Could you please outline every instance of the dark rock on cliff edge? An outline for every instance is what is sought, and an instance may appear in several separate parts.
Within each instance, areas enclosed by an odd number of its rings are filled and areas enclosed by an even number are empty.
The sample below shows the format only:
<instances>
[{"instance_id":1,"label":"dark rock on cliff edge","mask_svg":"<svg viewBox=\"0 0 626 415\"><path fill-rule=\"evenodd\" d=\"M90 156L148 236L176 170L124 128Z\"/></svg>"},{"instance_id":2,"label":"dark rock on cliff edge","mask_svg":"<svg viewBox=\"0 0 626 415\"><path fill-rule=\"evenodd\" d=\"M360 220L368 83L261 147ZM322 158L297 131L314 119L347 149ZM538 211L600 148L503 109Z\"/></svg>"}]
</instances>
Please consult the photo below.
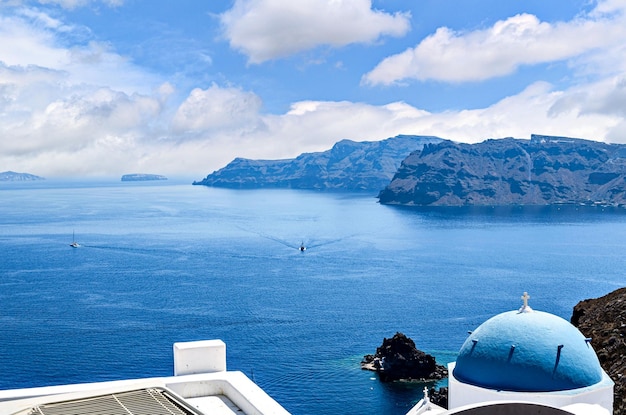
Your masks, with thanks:
<instances>
[{"instance_id":1,"label":"dark rock on cliff edge","mask_svg":"<svg viewBox=\"0 0 626 415\"><path fill-rule=\"evenodd\" d=\"M577 327L585 336L591 338L591 344L596 352L603 368L615 383L614 396L614 415L626 415L626 288L621 288L602 297L594 299L589 299L579 302L574 308L571 323Z\"/></svg>"},{"instance_id":2,"label":"dark rock on cliff edge","mask_svg":"<svg viewBox=\"0 0 626 415\"><path fill-rule=\"evenodd\" d=\"M401 380L430 381L435 380L439 380L448 376L447 369L443 366L437 365L434 357L419 350L415 346L415 342L398 331L391 339L384 338L382 345L378 347L374 355L366 355L361 364L363 369L376 371L381 381L386 382Z\"/></svg>"},{"instance_id":3,"label":"dark rock on cliff edge","mask_svg":"<svg viewBox=\"0 0 626 415\"><path fill-rule=\"evenodd\" d=\"M10 171L6 171L4 172L0 172L0 181L33 181L46 180L42 177L38 176L27 173L21 173Z\"/></svg>"},{"instance_id":4,"label":"dark rock on cliff edge","mask_svg":"<svg viewBox=\"0 0 626 415\"><path fill-rule=\"evenodd\" d=\"M254 160L237 158L223 168L208 175L205 179L192 183L196 185L244 189L261 188L285 188L323 190L369 191L376 194L390 182L401 163L411 152L422 148L425 144L442 142L438 137L400 135L386 140L367 142L357 142L349 140L338 141L329 151L302 154L295 159L275 160Z\"/></svg>"},{"instance_id":5,"label":"dark rock on cliff edge","mask_svg":"<svg viewBox=\"0 0 626 415\"><path fill-rule=\"evenodd\" d=\"M464 144L445 141L438 144L428 144L420 151L415 151L405 159L391 182L379 195L379 203L422 206L462 206L466 205L485 206L573 204L625 206L626 202L626 145L605 143L581 139L533 135L530 140L507 138L487 140L477 144Z\"/></svg>"}]
</instances>

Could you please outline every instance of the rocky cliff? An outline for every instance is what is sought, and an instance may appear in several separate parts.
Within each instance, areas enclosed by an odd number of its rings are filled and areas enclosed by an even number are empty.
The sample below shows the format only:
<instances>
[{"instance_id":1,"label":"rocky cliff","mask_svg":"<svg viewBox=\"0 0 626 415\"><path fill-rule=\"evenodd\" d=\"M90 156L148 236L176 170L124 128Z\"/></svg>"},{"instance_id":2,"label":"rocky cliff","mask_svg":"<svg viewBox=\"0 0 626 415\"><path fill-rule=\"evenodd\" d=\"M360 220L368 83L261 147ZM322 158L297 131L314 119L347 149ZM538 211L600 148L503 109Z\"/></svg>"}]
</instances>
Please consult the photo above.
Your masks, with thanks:
<instances>
[{"instance_id":1,"label":"rocky cliff","mask_svg":"<svg viewBox=\"0 0 626 415\"><path fill-rule=\"evenodd\" d=\"M466 205L485 206L573 204L598 204L620 206L626 205L626 145L613 144L573 138L533 135L530 140L508 138L488 140L477 144L462 144L449 141L426 145L422 150L411 153L402 163L397 173L387 187L379 195L380 203L423 206L462 206Z\"/></svg>"},{"instance_id":2,"label":"rocky cliff","mask_svg":"<svg viewBox=\"0 0 626 415\"><path fill-rule=\"evenodd\" d=\"M192 183L196 185L233 188L284 188L326 190L368 191L376 194L390 182L403 160L412 152L422 148L425 144L442 142L440 138L428 136L418 136L400 135L386 140L367 142L359 142L344 140L337 142L330 150L314 153L305 153L294 159L276 160L254 160L237 158L223 168L208 175L205 179Z\"/></svg>"},{"instance_id":3,"label":"rocky cliff","mask_svg":"<svg viewBox=\"0 0 626 415\"><path fill-rule=\"evenodd\" d=\"M589 299L579 302L574 308L571 323L577 327L585 336L591 338L591 343L598 356L602 367L615 383L614 394L614 415L626 415L626 362L626 288L622 288L596 299Z\"/></svg>"}]
</instances>

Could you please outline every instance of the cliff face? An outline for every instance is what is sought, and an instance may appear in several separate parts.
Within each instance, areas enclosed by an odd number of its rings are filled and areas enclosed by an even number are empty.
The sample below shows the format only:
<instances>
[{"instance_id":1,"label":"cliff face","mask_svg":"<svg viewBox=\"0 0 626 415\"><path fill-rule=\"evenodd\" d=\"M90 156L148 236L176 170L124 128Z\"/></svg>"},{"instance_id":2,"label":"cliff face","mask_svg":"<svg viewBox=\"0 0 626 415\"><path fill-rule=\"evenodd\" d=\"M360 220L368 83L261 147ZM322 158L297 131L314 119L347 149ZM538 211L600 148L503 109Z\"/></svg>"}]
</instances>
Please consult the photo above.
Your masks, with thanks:
<instances>
[{"instance_id":1,"label":"cliff face","mask_svg":"<svg viewBox=\"0 0 626 415\"><path fill-rule=\"evenodd\" d=\"M532 135L531 140L507 138L487 141L476 144L461 144L448 141L427 145L420 151L415 151L406 158L391 182L379 195L380 203L423 206L506 205L593 204L626 205L626 145L610 144L580 139Z\"/></svg>"},{"instance_id":2,"label":"cliff face","mask_svg":"<svg viewBox=\"0 0 626 415\"><path fill-rule=\"evenodd\" d=\"M368 142L356 142L349 140L343 140L337 143L329 150L317 153L305 153L294 159L278 160L254 160L237 158L223 168L210 174L204 179L192 184L231 188L284 188L326 190L367 191L377 193L388 184L402 162L411 152L422 148L425 144L442 142L441 138L426 136L401 136L380 141Z\"/></svg>"},{"instance_id":3,"label":"cliff face","mask_svg":"<svg viewBox=\"0 0 626 415\"><path fill-rule=\"evenodd\" d=\"M626 373L626 288L622 288L597 299L589 299L579 302L574 308L571 323L577 327L585 336L591 338L591 344L596 352L603 368L615 383L614 396L614 415L626 415L626 376L622 376Z\"/></svg>"}]
</instances>

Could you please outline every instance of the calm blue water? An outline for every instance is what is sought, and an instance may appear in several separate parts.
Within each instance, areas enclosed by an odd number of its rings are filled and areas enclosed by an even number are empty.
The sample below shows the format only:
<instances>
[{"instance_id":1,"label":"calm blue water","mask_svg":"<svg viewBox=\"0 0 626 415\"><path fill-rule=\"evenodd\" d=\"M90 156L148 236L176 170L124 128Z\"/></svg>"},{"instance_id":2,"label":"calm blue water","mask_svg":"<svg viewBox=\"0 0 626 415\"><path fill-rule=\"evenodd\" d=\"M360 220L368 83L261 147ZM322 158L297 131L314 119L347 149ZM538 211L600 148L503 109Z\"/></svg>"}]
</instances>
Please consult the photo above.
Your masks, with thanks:
<instances>
[{"instance_id":1,"label":"calm blue water","mask_svg":"<svg viewBox=\"0 0 626 415\"><path fill-rule=\"evenodd\" d=\"M243 371L293 414L404 414L421 397L423 385L381 385L371 372L359 370L362 355L374 352L384 339L399 330L414 340L418 348L435 355L442 364L453 360L467 333L493 314L519 308L523 291L531 293L530 306L570 319L572 308L581 299L600 296L625 285L626 212L597 209L412 209L382 206L371 196L280 190L236 191L170 183L0 183L0 389L173 374L172 349L173 342L220 338L226 342L228 369ZM69 248L73 230L82 249ZM310 248L302 254L297 248L302 241Z\"/></svg>"}]
</instances>

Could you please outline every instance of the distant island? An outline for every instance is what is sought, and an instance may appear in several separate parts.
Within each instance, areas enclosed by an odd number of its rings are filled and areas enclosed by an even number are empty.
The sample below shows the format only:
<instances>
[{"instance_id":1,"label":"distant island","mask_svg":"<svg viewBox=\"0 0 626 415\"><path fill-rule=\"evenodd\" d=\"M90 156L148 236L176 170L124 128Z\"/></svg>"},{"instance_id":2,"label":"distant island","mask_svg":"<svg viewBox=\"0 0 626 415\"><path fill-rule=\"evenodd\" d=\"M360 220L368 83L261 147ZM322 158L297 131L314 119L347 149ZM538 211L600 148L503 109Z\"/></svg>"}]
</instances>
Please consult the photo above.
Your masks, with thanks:
<instances>
[{"instance_id":1,"label":"distant island","mask_svg":"<svg viewBox=\"0 0 626 415\"><path fill-rule=\"evenodd\" d=\"M0 181L34 181L45 180L45 178L31 174L25 173L21 173L10 171L0 172Z\"/></svg>"},{"instance_id":2,"label":"distant island","mask_svg":"<svg viewBox=\"0 0 626 415\"><path fill-rule=\"evenodd\" d=\"M167 180L167 177L161 175L151 174L140 174L136 173L134 174L127 174L122 176L121 181L146 181L163 180Z\"/></svg>"},{"instance_id":3,"label":"distant island","mask_svg":"<svg viewBox=\"0 0 626 415\"><path fill-rule=\"evenodd\" d=\"M491 139L475 144L465 144L448 141L427 145L421 150L415 151L405 159L393 179L379 195L379 203L414 206L501 206L524 205L528 206L557 205L578 205L626 207L626 145L614 144L575 138L538 135L532 135L530 140L513 138Z\"/></svg>"},{"instance_id":4,"label":"distant island","mask_svg":"<svg viewBox=\"0 0 626 415\"><path fill-rule=\"evenodd\" d=\"M375 195L390 182L403 160L413 151L422 149L424 145L442 142L441 138L430 136L399 135L385 140L357 142L345 139L338 142L328 151L312 153L304 153L294 159L272 160L253 160L242 158L237 158L223 168L208 175L204 180L192 182L196 185L242 189L265 188L285 188L315 190L331 190L369 192Z\"/></svg>"}]
</instances>

